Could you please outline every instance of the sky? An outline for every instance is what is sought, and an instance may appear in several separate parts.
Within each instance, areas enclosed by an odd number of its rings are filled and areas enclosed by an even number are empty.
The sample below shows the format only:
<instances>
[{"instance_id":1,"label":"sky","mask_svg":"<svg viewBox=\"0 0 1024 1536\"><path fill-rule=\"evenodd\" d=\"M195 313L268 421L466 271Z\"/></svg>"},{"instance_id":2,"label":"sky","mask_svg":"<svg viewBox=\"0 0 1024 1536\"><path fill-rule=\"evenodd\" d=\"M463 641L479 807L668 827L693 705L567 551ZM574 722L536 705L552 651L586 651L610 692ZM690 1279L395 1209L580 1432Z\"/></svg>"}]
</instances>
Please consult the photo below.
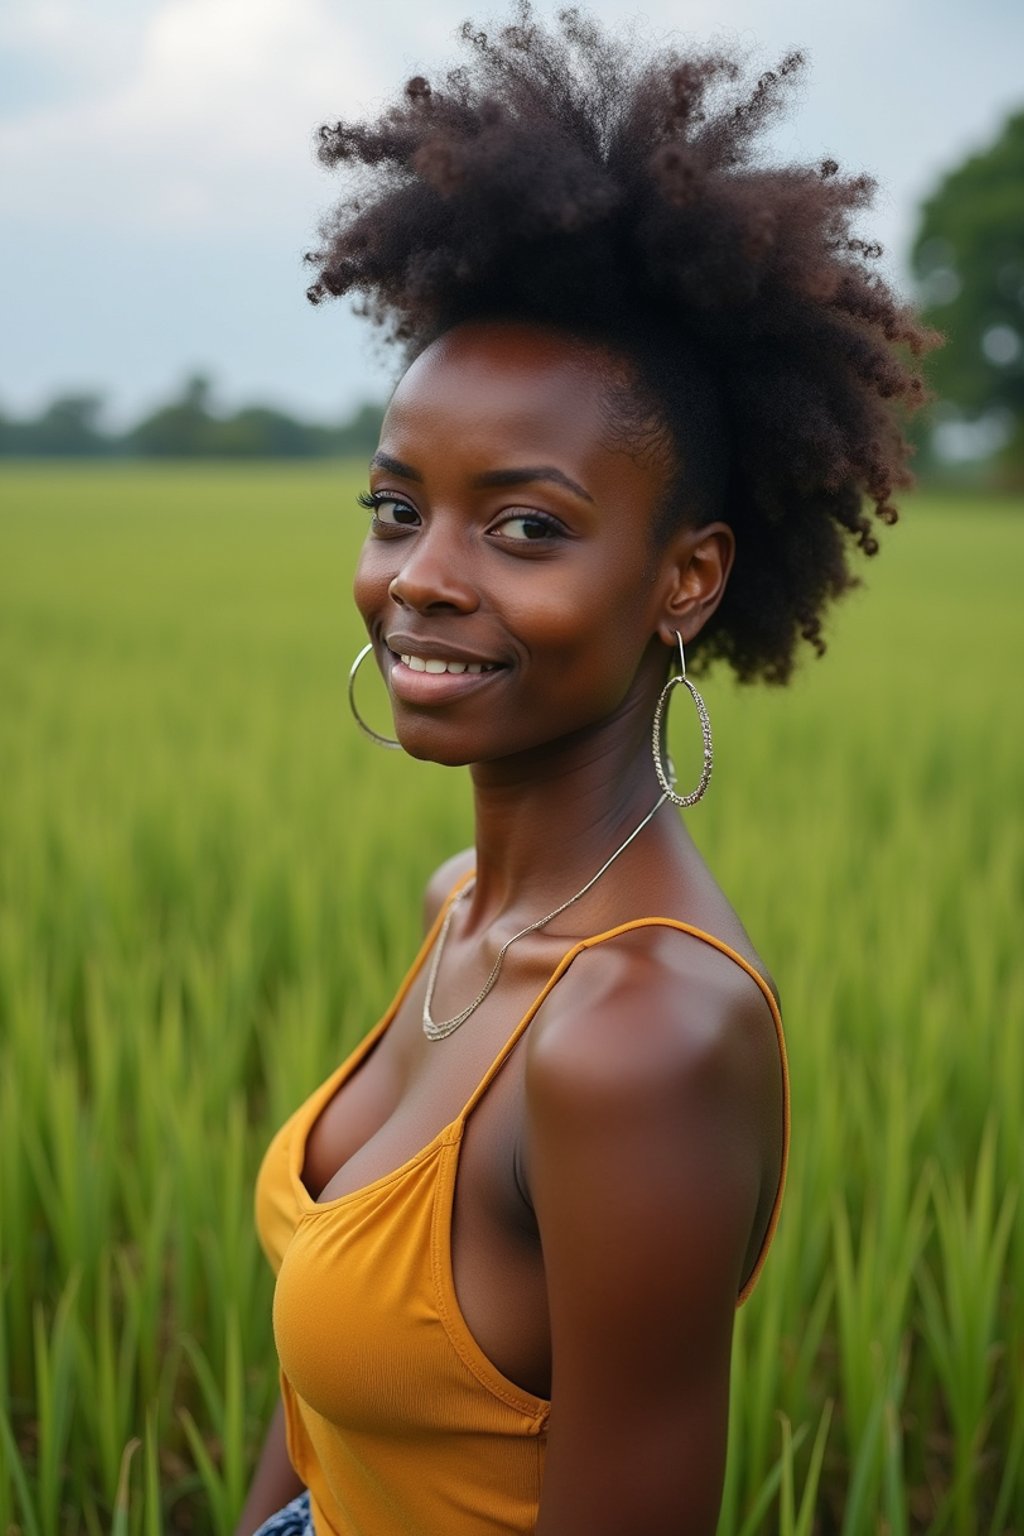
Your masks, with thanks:
<instances>
[{"instance_id":1,"label":"sky","mask_svg":"<svg viewBox=\"0 0 1024 1536\"><path fill-rule=\"evenodd\" d=\"M224 408L259 399L320 420L338 420L363 400L385 398L395 366L344 303L309 307L301 258L338 186L313 158L312 135L321 120L374 112L411 73L436 74L459 53L454 31L467 14L484 23L506 8L464 0L377 0L372 6L345 0L3 0L0 12L0 411L32 412L58 391L96 390L107 398L110 422L123 425L170 396L192 371L210 373ZM613 26L637 20L654 43L738 46L756 71L796 45L808 53L811 67L771 145L782 160L816 161L831 153L846 171L868 170L882 188L860 232L884 242L886 274L910 297L908 255L918 206L945 170L992 139L1007 112L1024 103L1024 6L1008 0L679 0L591 0L586 10ZM551 17L558 4L537 0L538 14Z\"/></svg>"}]
</instances>

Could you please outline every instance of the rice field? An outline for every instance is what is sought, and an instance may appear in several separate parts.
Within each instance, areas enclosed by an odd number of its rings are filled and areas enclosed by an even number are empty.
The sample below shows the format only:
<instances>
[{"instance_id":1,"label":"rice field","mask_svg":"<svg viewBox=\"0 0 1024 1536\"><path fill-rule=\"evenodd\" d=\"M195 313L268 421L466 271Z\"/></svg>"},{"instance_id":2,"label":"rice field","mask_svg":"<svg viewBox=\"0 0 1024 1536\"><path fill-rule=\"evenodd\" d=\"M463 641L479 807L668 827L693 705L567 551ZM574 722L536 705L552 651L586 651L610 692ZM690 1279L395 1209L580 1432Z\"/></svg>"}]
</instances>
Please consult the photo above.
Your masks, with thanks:
<instances>
[{"instance_id":1,"label":"rice field","mask_svg":"<svg viewBox=\"0 0 1024 1536\"><path fill-rule=\"evenodd\" d=\"M380 1013L417 940L420 888L431 867L468 837L465 778L374 750L348 722L343 677L359 640L347 585L364 517L354 505L358 469L185 467L5 468L0 533L0 1533L230 1533L277 1386L270 1322L271 1279L256 1245L251 1212L253 1174L271 1131ZM722 1536L1002 1536L1024 1532L1024 746L1020 710L1024 625L1024 506L918 499L857 593L835 616L828 653L785 692L743 690L713 673L704 689L716 735L716 781L690 823L781 986L794 1076L794 1149L783 1224L760 1287L738 1319ZM672 727L683 775L689 742L681 710Z\"/></svg>"}]
</instances>

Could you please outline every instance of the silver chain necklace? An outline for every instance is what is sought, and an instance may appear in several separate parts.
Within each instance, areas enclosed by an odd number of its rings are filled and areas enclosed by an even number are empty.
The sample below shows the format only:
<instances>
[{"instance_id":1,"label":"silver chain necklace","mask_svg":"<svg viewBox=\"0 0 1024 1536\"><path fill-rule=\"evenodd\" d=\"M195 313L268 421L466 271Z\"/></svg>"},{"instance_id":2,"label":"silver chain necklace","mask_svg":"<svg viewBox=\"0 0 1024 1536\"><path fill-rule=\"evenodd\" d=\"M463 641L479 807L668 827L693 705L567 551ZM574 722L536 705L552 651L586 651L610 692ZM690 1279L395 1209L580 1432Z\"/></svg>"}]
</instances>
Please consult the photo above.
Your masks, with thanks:
<instances>
[{"instance_id":1,"label":"silver chain necklace","mask_svg":"<svg viewBox=\"0 0 1024 1536\"><path fill-rule=\"evenodd\" d=\"M651 821L669 796L664 792L649 812L583 887L545 916L525 927L508 939L499 950L492 969L480 992L470 1004L446 1020L434 1021L431 1008L439 967L456 905L472 892L475 881L471 880L451 901L439 934L429 970L422 1012L422 1027L427 1038L433 1041L442 1040L459 1028L485 1000L497 981L507 950L520 939L540 929L584 896L601 878L615 861Z\"/></svg>"}]
</instances>

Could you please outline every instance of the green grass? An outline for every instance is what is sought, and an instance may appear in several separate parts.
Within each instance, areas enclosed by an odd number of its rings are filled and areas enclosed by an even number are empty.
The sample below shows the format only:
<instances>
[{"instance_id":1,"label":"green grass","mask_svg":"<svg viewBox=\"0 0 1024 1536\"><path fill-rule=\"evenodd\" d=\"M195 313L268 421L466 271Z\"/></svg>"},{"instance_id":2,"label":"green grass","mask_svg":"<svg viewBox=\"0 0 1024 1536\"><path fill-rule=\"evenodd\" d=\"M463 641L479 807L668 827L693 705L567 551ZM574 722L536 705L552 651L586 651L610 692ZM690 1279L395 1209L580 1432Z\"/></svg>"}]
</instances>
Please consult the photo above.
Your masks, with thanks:
<instances>
[{"instance_id":1,"label":"green grass","mask_svg":"<svg viewBox=\"0 0 1024 1536\"><path fill-rule=\"evenodd\" d=\"M417 940L420 886L429 870L469 834L465 779L372 749L348 722L343 677L359 638L347 591L361 524L354 475L334 468L3 470L0 528L0 1533L229 1531L275 1388L268 1276L250 1218L254 1169L272 1129L379 1014ZM738 689L721 673L703 684L716 734L716 780L690 822L783 991L793 1073L794 1139L790 1187L776 1246L754 1299L739 1313L723 1534L1001 1536L1024 1530L1024 943L1024 744L1019 723L1024 507L917 501L869 569L870 585L837 612L826 661L809 660L788 692ZM671 727L683 778L696 727L680 707ZM366 710L384 724L383 697L369 688Z\"/></svg>"}]
</instances>

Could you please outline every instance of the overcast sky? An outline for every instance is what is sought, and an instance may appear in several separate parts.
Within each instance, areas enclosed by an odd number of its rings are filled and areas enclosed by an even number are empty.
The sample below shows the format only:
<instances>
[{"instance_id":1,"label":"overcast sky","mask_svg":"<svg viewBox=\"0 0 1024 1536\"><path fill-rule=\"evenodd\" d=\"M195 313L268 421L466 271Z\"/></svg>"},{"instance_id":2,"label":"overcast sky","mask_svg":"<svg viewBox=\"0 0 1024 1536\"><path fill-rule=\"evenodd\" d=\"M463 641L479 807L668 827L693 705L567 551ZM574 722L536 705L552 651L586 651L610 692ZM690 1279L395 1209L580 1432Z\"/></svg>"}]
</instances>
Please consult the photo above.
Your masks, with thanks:
<instances>
[{"instance_id":1,"label":"overcast sky","mask_svg":"<svg viewBox=\"0 0 1024 1536\"><path fill-rule=\"evenodd\" d=\"M0 191L4 230L0 262L0 408L27 412L59 389L96 388L108 396L118 421L131 420L198 368L212 373L224 404L259 398L327 419L387 390L389 376L362 325L340 303L313 310L306 303L301 255L334 188L311 154L311 133L320 119L372 110L411 72L431 73L456 51L453 31L466 14L483 21L504 8L465 0L377 0L372 6L345 0L3 0L0 10ZM795 44L810 54L810 75L774 143L782 158L816 160L828 151L848 170L869 170L883 188L862 232L885 242L889 271L906 290L906 257L917 205L944 169L991 138L1008 110L1024 102L1024 6L1011 0L672 0L593 0L588 11L612 23L639 16L656 39L735 42L761 67ZM540 15L558 8L541 0Z\"/></svg>"}]
</instances>

